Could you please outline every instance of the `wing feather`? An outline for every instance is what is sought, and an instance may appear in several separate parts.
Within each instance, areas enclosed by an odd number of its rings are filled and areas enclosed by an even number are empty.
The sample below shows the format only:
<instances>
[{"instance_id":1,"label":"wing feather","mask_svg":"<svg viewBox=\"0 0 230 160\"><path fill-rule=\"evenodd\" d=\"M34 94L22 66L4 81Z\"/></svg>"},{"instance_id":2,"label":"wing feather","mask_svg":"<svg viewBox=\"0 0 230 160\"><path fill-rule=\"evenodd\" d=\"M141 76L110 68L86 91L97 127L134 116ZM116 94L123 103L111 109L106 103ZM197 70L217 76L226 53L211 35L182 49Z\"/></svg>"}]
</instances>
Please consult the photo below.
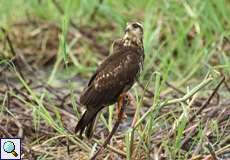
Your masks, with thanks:
<instances>
[{"instance_id":1,"label":"wing feather","mask_svg":"<svg viewBox=\"0 0 230 160\"><path fill-rule=\"evenodd\" d=\"M114 41L112 46L113 46L112 54L103 61L98 67L96 71L90 79L88 83L88 85L89 87L91 83L100 71L104 69L108 64L119 56L121 56L126 53L119 49L122 48L122 44L121 39L118 40Z\"/></svg>"},{"instance_id":2,"label":"wing feather","mask_svg":"<svg viewBox=\"0 0 230 160\"><path fill-rule=\"evenodd\" d=\"M116 102L117 99L119 95L123 92L128 90L133 84L140 69L139 62L139 58L138 54L134 53L137 51L126 47L119 47L119 46L114 49L114 53L105 60L98 68L95 74L94 74L89 82L88 86L83 93L80 98L80 103L87 106L88 107L93 106L97 106L108 105Z\"/></svg>"}]
</instances>

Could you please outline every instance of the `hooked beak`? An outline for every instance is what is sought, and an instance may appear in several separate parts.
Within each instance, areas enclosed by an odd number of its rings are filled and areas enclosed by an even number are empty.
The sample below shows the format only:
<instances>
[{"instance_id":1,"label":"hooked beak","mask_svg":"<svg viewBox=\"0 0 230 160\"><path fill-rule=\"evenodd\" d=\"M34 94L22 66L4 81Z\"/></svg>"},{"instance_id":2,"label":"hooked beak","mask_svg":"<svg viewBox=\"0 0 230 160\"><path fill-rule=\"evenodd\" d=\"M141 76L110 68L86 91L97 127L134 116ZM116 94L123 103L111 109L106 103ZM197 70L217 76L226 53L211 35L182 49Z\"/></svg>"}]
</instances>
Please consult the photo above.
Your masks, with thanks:
<instances>
[{"instance_id":1,"label":"hooked beak","mask_svg":"<svg viewBox=\"0 0 230 160\"><path fill-rule=\"evenodd\" d=\"M125 33L129 32L130 30L131 29L127 28L125 29Z\"/></svg>"}]
</instances>

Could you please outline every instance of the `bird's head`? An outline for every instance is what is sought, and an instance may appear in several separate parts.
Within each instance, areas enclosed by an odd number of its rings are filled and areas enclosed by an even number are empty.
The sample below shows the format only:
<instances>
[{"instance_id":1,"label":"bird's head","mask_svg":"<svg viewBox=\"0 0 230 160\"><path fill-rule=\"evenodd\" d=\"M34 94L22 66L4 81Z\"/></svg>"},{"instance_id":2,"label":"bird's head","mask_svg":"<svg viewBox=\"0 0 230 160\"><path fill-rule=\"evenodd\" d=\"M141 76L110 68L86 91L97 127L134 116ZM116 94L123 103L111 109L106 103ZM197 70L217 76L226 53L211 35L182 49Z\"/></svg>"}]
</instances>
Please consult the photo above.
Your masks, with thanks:
<instances>
[{"instance_id":1,"label":"bird's head","mask_svg":"<svg viewBox=\"0 0 230 160\"><path fill-rule=\"evenodd\" d=\"M142 45L143 37L143 25L141 23L137 22L129 22L129 24L128 22L125 30L125 34L123 38L124 39L129 41L130 44L130 42L133 43L133 42L138 44L141 43Z\"/></svg>"}]
</instances>

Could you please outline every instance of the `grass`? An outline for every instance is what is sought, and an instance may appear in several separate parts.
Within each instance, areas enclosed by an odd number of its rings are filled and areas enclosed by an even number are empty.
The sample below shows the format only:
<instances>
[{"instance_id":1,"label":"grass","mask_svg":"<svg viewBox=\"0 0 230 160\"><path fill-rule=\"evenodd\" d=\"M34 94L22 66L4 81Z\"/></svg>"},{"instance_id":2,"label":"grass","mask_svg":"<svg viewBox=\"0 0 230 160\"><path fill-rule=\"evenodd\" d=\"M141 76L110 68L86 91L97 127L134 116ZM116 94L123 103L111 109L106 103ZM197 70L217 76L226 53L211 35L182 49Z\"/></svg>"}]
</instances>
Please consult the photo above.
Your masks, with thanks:
<instances>
[{"instance_id":1,"label":"grass","mask_svg":"<svg viewBox=\"0 0 230 160\"><path fill-rule=\"evenodd\" d=\"M22 54L27 59L38 60L28 65L38 67L40 72L33 74L27 74L26 68L19 68L9 63L8 70L3 72L0 85L4 86L0 93L0 126L14 136L18 136L17 132L9 128L7 123L14 124L23 132L25 157L28 158L30 150L37 159L60 159L66 156L73 159L86 159L92 156L95 151L103 142L103 138L113 129L115 106L108 107L107 114L101 114L99 127L93 140L82 140L73 134L73 129L82 111L78 103L79 93L83 88L97 66L104 56L97 44L109 51L113 40L121 37L127 21L139 20L144 24L144 37L145 59L144 69L139 80L145 89L136 84L131 91L136 97L136 109L130 118L134 117L133 126L129 125L133 120L128 119L123 121L126 129L121 129L114 137L106 152L100 156L107 160L116 157L131 159L153 159L159 157L163 157L167 159L192 159L196 157L204 158L210 155L210 150L204 147L204 143L210 143L218 156L225 158L223 152L229 151L229 138L228 134L229 126L229 117L221 121L221 117L228 117L230 91L223 84L218 92L219 100L214 100L191 122L187 120L201 107L196 102L204 103L220 80L221 75L225 75L227 85L229 85L230 76L230 24L229 20L230 12L230 3L226 0L208 0L178 1L130 0L114 1L110 0L104 1L97 0L93 1L85 0L78 1L70 0L57 2L63 9L62 15L52 1L34 0L29 1L21 0L12 0L8 1L1 1L0 10L1 27L6 28L18 53ZM1 66L8 63L12 57L8 48L4 48L4 34L0 32L0 52ZM43 55L49 57L51 51L55 53L54 59L48 60L48 65L39 65L39 57ZM29 21L29 25L23 27L23 32L14 24ZM26 116L31 119L32 123L22 120L24 110ZM31 128L31 133L26 133L25 127ZM39 84L43 85L40 90L34 88ZM70 153L68 156L66 146L69 146ZM26 77L19 75L21 69ZM148 96L148 92L152 92L155 96ZM28 37L20 42L20 37ZM19 106L19 111L16 111L15 106ZM47 34L53 32L52 37ZM34 54L30 54L26 55L27 51ZM73 21L77 27L72 26ZM192 127L196 128L190 133ZM5 135L0 131L0 136ZM32 79L32 85L28 81ZM61 102L66 95L65 101ZM56 33L54 27L58 28ZM9 83L7 87L6 78ZM168 83L175 87L170 87ZM46 30L41 28L45 26Z\"/></svg>"}]
</instances>

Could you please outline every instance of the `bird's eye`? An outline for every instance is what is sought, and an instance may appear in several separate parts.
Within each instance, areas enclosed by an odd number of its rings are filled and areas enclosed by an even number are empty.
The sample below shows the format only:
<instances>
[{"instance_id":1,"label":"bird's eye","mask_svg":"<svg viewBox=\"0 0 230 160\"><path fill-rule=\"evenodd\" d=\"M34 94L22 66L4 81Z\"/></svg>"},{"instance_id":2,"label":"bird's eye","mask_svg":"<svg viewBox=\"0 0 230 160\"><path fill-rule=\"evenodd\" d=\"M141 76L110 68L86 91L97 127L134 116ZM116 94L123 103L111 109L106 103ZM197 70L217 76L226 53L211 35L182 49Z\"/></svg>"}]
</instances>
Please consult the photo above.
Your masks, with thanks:
<instances>
[{"instance_id":1,"label":"bird's eye","mask_svg":"<svg viewBox=\"0 0 230 160\"><path fill-rule=\"evenodd\" d=\"M133 26L133 28L138 28L139 26L139 25L135 23L131 26Z\"/></svg>"}]
</instances>

